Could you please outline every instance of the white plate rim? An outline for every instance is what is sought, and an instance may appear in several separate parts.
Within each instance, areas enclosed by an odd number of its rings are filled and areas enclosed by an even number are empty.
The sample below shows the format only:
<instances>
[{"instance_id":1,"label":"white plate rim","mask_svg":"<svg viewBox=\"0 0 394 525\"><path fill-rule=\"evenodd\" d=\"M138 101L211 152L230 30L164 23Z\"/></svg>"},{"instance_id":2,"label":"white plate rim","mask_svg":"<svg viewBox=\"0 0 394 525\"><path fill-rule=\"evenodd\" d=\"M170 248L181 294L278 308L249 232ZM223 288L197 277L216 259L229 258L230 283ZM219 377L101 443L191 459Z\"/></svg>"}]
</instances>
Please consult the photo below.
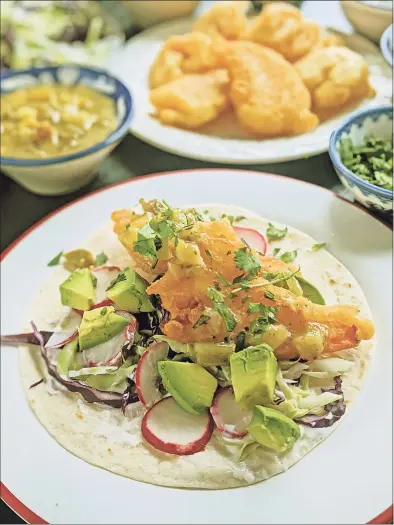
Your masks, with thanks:
<instances>
[{"instance_id":1,"label":"white plate rim","mask_svg":"<svg viewBox=\"0 0 394 525\"><path fill-rule=\"evenodd\" d=\"M359 205L344 198L329 189L310 182L281 175L270 173L244 169L235 169L227 170L224 168L199 168L171 171L159 172L117 182L81 196L74 200L61 206L39 220L31 226L4 249L0 254L0 262L3 262L8 254L14 249L29 235L43 224L56 215L82 201L116 187L147 179L174 175L178 176L202 172L220 172L227 171L238 174L246 173L285 180L286 179L313 187L317 190L322 190L367 214L369 218L383 224L390 232L393 229L383 221L373 216L364 208ZM0 485L1 498L7 505L14 512L28 523L49 523L23 504L6 486L1 480ZM382 524L387 523L393 519L393 505L391 505L367 523Z\"/></svg>"}]
</instances>

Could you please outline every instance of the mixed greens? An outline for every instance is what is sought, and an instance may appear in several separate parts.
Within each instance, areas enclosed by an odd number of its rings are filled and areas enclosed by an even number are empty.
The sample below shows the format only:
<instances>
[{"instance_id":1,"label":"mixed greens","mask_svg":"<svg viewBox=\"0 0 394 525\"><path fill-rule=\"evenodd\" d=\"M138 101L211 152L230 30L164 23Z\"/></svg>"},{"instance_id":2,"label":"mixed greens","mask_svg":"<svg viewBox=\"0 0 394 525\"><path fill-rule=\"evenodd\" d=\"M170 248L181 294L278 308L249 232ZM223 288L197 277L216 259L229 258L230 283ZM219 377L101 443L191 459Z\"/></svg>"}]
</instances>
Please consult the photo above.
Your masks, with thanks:
<instances>
[{"instance_id":1,"label":"mixed greens","mask_svg":"<svg viewBox=\"0 0 394 525\"><path fill-rule=\"evenodd\" d=\"M339 143L339 151L343 164L356 175L366 181L376 186L389 190L393 190L393 145L392 140L384 140L371 137L366 139L362 145L355 145L350 137L346 137L341 139Z\"/></svg>"},{"instance_id":2,"label":"mixed greens","mask_svg":"<svg viewBox=\"0 0 394 525\"><path fill-rule=\"evenodd\" d=\"M53 0L35 1L1 0L1 51L0 68L22 69L34 66L65 64L67 63L91 65L101 65L112 52L122 44L124 37L122 30L114 19L100 6L99 2L82 0L69 0L65 1Z\"/></svg>"}]
</instances>

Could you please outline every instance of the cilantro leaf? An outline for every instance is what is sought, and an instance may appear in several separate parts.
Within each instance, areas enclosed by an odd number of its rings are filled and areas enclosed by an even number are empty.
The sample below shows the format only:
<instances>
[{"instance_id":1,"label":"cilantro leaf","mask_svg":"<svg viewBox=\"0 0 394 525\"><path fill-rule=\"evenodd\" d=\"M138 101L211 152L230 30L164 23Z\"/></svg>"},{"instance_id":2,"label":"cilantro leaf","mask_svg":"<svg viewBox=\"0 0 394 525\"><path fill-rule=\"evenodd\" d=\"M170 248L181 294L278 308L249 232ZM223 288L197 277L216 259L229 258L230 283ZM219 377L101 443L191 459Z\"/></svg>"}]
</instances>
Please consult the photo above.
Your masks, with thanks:
<instances>
[{"instance_id":1,"label":"cilantro leaf","mask_svg":"<svg viewBox=\"0 0 394 525\"><path fill-rule=\"evenodd\" d=\"M317 243L312 246L311 250L314 252L326 247L327 245L327 243L323 242L321 243Z\"/></svg>"},{"instance_id":2,"label":"cilantro leaf","mask_svg":"<svg viewBox=\"0 0 394 525\"><path fill-rule=\"evenodd\" d=\"M224 302L224 294L214 288L210 287L207 291L207 295L211 300L213 305L213 309L221 316L225 323L226 329L230 332L234 330L237 324L235 317L233 313Z\"/></svg>"},{"instance_id":3,"label":"cilantro leaf","mask_svg":"<svg viewBox=\"0 0 394 525\"><path fill-rule=\"evenodd\" d=\"M100 252L102 253L97 254L95 260L95 265L99 266L103 265L107 262L108 258L106 254L104 252Z\"/></svg>"},{"instance_id":4,"label":"cilantro leaf","mask_svg":"<svg viewBox=\"0 0 394 525\"><path fill-rule=\"evenodd\" d=\"M103 307L100 312L100 316L101 314L102 316L106 315L107 311L107 307Z\"/></svg>"},{"instance_id":5,"label":"cilantro leaf","mask_svg":"<svg viewBox=\"0 0 394 525\"><path fill-rule=\"evenodd\" d=\"M205 251L206 255L212 259L212 255L208 249L205 249Z\"/></svg>"},{"instance_id":6,"label":"cilantro leaf","mask_svg":"<svg viewBox=\"0 0 394 525\"><path fill-rule=\"evenodd\" d=\"M286 263L289 263L294 261L297 256L297 250L296 250L289 252L285 252L280 256L280 260L281 260Z\"/></svg>"},{"instance_id":7,"label":"cilantro leaf","mask_svg":"<svg viewBox=\"0 0 394 525\"><path fill-rule=\"evenodd\" d=\"M98 280L97 278L93 273L90 273L91 278L93 285L94 289L95 287L96 289Z\"/></svg>"},{"instance_id":8,"label":"cilantro leaf","mask_svg":"<svg viewBox=\"0 0 394 525\"><path fill-rule=\"evenodd\" d=\"M194 329L200 326L205 324L210 320L210 316L208 315L202 314L198 320L193 326L193 330Z\"/></svg>"},{"instance_id":9,"label":"cilantro leaf","mask_svg":"<svg viewBox=\"0 0 394 525\"><path fill-rule=\"evenodd\" d=\"M239 222L243 220L246 220L246 217L244 216L236 216L234 220L234 222Z\"/></svg>"},{"instance_id":10,"label":"cilantro leaf","mask_svg":"<svg viewBox=\"0 0 394 525\"><path fill-rule=\"evenodd\" d=\"M224 286L230 286L230 283L225 279L223 275L219 273L218 276L218 278L219 280L223 287Z\"/></svg>"},{"instance_id":11,"label":"cilantro leaf","mask_svg":"<svg viewBox=\"0 0 394 525\"><path fill-rule=\"evenodd\" d=\"M222 317L225 323L227 331L232 332L235 328L237 324L237 322L233 313L227 306L225 303L218 302L214 302L213 305L214 310Z\"/></svg>"},{"instance_id":12,"label":"cilantro leaf","mask_svg":"<svg viewBox=\"0 0 394 525\"><path fill-rule=\"evenodd\" d=\"M63 251L60 252L60 253L55 256L52 260L48 262L47 266L49 267L58 265L60 262L61 258L63 254Z\"/></svg>"},{"instance_id":13,"label":"cilantro leaf","mask_svg":"<svg viewBox=\"0 0 394 525\"><path fill-rule=\"evenodd\" d=\"M273 256L276 257L276 255L280 252L280 248L275 248L273 251Z\"/></svg>"},{"instance_id":14,"label":"cilantro leaf","mask_svg":"<svg viewBox=\"0 0 394 525\"><path fill-rule=\"evenodd\" d=\"M250 329L251 333L256 334L262 333L267 330L269 325L277 322L276 316L277 308L275 307L267 306L261 303L249 303L248 313L258 313L262 314L251 322Z\"/></svg>"},{"instance_id":15,"label":"cilantro leaf","mask_svg":"<svg viewBox=\"0 0 394 525\"><path fill-rule=\"evenodd\" d=\"M224 294L212 287L209 287L207 291L207 295L209 299L211 299L212 302L216 302L223 303L224 301Z\"/></svg>"},{"instance_id":16,"label":"cilantro leaf","mask_svg":"<svg viewBox=\"0 0 394 525\"><path fill-rule=\"evenodd\" d=\"M250 249L245 246L245 247L239 249L235 251L234 260L236 267L248 273L250 279L253 279L258 273L261 267L260 263L258 258L253 255Z\"/></svg>"},{"instance_id":17,"label":"cilantro leaf","mask_svg":"<svg viewBox=\"0 0 394 525\"><path fill-rule=\"evenodd\" d=\"M175 235L174 224L172 220L164 220L157 222L152 220L149 224L150 224L151 229L155 231L160 238L165 239L170 239L174 237Z\"/></svg>"},{"instance_id":18,"label":"cilantro leaf","mask_svg":"<svg viewBox=\"0 0 394 525\"><path fill-rule=\"evenodd\" d=\"M126 276L124 272L122 272L118 274L118 276L114 279L113 279L109 285L106 290L107 291L113 287L116 283L121 282L126 280Z\"/></svg>"},{"instance_id":19,"label":"cilantro leaf","mask_svg":"<svg viewBox=\"0 0 394 525\"><path fill-rule=\"evenodd\" d=\"M275 300L275 297L273 293L268 290L264 290L264 295L267 299L274 300Z\"/></svg>"},{"instance_id":20,"label":"cilantro leaf","mask_svg":"<svg viewBox=\"0 0 394 525\"><path fill-rule=\"evenodd\" d=\"M156 265L158 259L157 255L157 251L162 247L162 243L156 232L152 228L148 222L138 231L137 240L134 244L133 249L134 251L143 255L151 258Z\"/></svg>"},{"instance_id":21,"label":"cilantro leaf","mask_svg":"<svg viewBox=\"0 0 394 525\"><path fill-rule=\"evenodd\" d=\"M275 226L271 223L269 223L269 226L266 231L267 236L269 241L279 240L284 238L288 232L288 228L286 226L283 230Z\"/></svg>"}]
</instances>

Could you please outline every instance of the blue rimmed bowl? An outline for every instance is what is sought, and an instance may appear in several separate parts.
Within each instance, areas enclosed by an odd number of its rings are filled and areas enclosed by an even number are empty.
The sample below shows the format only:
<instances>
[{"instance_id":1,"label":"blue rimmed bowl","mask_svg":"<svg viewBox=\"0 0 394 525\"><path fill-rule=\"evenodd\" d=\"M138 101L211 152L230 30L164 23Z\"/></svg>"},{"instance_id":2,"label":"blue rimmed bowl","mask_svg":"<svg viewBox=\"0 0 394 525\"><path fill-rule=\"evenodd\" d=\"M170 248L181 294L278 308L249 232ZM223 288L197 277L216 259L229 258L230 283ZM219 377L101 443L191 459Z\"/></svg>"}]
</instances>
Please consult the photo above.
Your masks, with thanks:
<instances>
[{"instance_id":1,"label":"blue rimmed bowl","mask_svg":"<svg viewBox=\"0 0 394 525\"><path fill-rule=\"evenodd\" d=\"M106 139L84 150L63 156L45 159L22 159L4 156L0 157L0 167L2 171L31 192L43 195L56 195L69 193L86 185L94 178L96 168L111 152L127 133L129 129L133 111L132 96L128 88L115 77L103 70L71 65L67 66L33 68L20 71L11 71L1 75L1 94L32 86L43 84L50 84L73 85L82 84L108 96L114 100L117 114L117 127Z\"/></svg>"},{"instance_id":2,"label":"blue rimmed bowl","mask_svg":"<svg viewBox=\"0 0 394 525\"><path fill-rule=\"evenodd\" d=\"M350 138L355 145L361 145L366 138L373 137L385 140L392 140L393 136L393 107L389 105L385 105L370 109L360 111L355 113L342 124L330 137L329 154L335 170L344 187L352 193L356 201L366 207L385 214L392 214L393 210L393 191L378 187L362 179L346 168L342 162L339 151L339 142L344 138Z\"/></svg>"}]
</instances>

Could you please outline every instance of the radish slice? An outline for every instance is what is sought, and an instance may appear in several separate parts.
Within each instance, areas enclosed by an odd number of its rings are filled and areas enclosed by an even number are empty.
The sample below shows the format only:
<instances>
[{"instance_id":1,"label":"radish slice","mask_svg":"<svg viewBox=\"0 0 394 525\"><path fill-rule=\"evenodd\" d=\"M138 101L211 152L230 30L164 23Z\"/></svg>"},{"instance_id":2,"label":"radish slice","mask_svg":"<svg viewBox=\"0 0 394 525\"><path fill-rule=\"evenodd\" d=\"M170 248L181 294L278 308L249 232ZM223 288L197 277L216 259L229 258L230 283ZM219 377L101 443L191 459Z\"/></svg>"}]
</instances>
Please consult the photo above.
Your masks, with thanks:
<instances>
[{"instance_id":1,"label":"radish slice","mask_svg":"<svg viewBox=\"0 0 394 525\"><path fill-rule=\"evenodd\" d=\"M233 227L239 237L244 239L249 246L265 255L267 247L267 242L263 235L257 231L249 228L245 228L236 226Z\"/></svg>"},{"instance_id":2,"label":"radish slice","mask_svg":"<svg viewBox=\"0 0 394 525\"><path fill-rule=\"evenodd\" d=\"M116 310L116 314L121 316L129 320L129 324L124 328L124 332L125 338L129 343L134 343L135 334L138 329L138 323L136 318L130 312L123 310Z\"/></svg>"},{"instance_id":3,"label":"radish slice","mask_svg":"<svg viewBox=\"0 0 394 525\"><path fill-rule=\"evenodd\" d=\"M150 408L143 417L141 428L142 435L149 444L156 449L170 454L181 455L191 455L203 450L210 439L213 431L213 421L208 411L198 415L193 415L185 411L176 403L172 397L166 397Z\"/></svg>"},{"instance_id":4,"label":"radish slice","mask_svg":"<svg viewBox=\"0 0 394 525\"><path fill-rule=\"evenodd\" d=\"M68 331L60 332L54 332L50 338L45 346L46 350L52 349L56 349L61 347L68 343L77 337L78 333L78 329L72 332Z\"/></svg>"},{"instance_id":5,"label":"radish slice","mask_svg":"<svg viewBox=\"0 0 394 525\"><path fill-rule=\"evenodd\" d=\"M107 306L114 306L114 305L113 301L107 298L100 302L96 303L95 304L91 306L89 310L93 310L99 308ZM83 311L82 314L83 316Z\"/></svg>"},{"instance_id":6,"label":"radish slice","mask_svg":"<svg viewBox=\"0 0 394 525\"><path fill-rule=\"evenodd\" d=\"M46 349L54 349L59 348L63 346L75 338L78 334L78 327L80 326L82 318L75 310L69 309L66 314L62 317L57 326L56 326L52 335L47 342L45 346Z\"/></svg>"},{"instance_id":7,"label":"radish slice","mask_svg":"<svg viewBox=\"0 0 394 525\"><path fill-rule=\"evenodd\" d=\"M252 418L252 411L244 411L236 402L232 387L225 387L215 397L212 405L210 411L217 427L218 431L226 437L235 438L241 438L247 435L248 431L247 428Z\"/></svg>"},{"instance_id":8,"label":"radish slice","mask_svg":"<svg viewBox=\"0 0 394 525\"><path fill-rule=\"evenodd\" d=\"M94 268L91 272L97 279L96 290L95 297L96 295L96 304L101 302L107 299L107 289L110 284L117 276L121 271L120 267L112 266L102 266Z\"/></svg>"},{"instance_id":9,"label":"radish slice","mask_svg":"<svg viewBox=\"0 0 394 525\"><path fill-rule=\"evenodd\" d=\"M142 404L146 407L150 407L162 397L158 386L159 382L159 376L157 367L157 363L166 359L168 355L169 348L167 343L163 342L158 342L150 345L144 353L138 363L135 374L136 392Z\"/></svg>"}]
</instances>

